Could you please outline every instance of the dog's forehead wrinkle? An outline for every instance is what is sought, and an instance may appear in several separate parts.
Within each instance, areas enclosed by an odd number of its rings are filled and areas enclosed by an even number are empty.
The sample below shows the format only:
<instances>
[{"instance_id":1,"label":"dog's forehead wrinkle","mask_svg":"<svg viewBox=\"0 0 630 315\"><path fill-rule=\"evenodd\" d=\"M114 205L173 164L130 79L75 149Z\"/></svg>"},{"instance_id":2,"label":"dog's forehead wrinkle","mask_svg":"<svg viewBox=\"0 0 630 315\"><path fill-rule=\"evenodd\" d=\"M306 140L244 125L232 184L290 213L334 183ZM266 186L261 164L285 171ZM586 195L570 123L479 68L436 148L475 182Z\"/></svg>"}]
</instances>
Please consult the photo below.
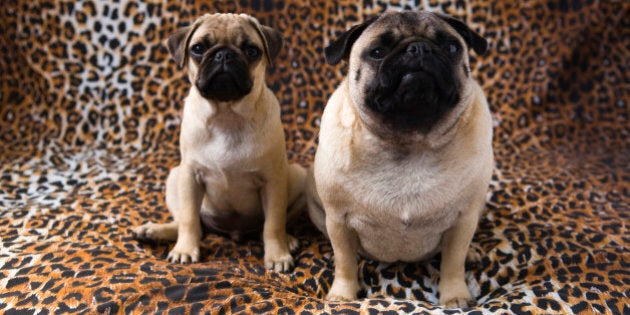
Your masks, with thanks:
<instances>
[{"instance_id":1,"label":"dog's forehead wrinkle","mask_svg":"<svg viewBox=\"0 0 630 315\"><path fill-rule=\"evenodd\" d=\"M205 42L206 44L213 45L217 44L241 46L245 43L247 43L260 46L262 41L257 34L253 27L245 27L240 23L225 21L213 18L204 22L195 32L190 43L191 46L199 42Z\"/></svg>"},{"instance_id":2,"label":"dog's forehead wrinkle","mask_svg":"<svg viewBox=\"0 0 630 315\"><path fill-rule=\"evenodd\" d=\"M210 34L206 34L208 33L196 37L191 40L190 45L192 46L198 43L202 43L208 46L212 46L214 45L216 41L214 39L215 37Z\"/></svg>"},{"instance_id":3,"label":"dog's forehead wrinkle","mask_svg":"<svg viewBox=\"0 0 630 315\"><path fill-rule=\"evenodd\" d=\"M395 32L388 30L380 35L379 38L380 44L386 46L390 46L394 43L396 42L397 38L395 35Z\"/></svg>"},{"instance_id":4,"label":"dog's forehead wrinkle","mask_svg":"<svg viewBox=\"0 0 630 315\"><path fill-rule=\"evenodd\" d=\"M380 34L378 38L385 45L389 39L399 40L398 39L421 34L426 37L431 38L435 36L435 26L436 20L433 16L427 15L420 15L420 16L413 14L409 15L389 15L379 20L370 28L386 30ZM373 37L369 40L377 39Z\"/></svg>"}]
</instances>

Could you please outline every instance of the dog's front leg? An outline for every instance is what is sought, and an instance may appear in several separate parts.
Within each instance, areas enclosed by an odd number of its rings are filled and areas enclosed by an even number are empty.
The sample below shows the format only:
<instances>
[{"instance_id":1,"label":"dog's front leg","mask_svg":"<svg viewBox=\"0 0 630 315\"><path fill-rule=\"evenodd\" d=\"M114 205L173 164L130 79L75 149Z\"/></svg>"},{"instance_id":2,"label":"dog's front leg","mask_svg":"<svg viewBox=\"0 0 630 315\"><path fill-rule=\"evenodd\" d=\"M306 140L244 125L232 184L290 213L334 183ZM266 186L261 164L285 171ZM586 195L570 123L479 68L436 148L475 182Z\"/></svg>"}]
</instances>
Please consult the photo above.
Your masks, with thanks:
<instances>
[{"instance_id":1,"label":"dog's front leg","mask_svg":"<svg viewBox=\"0 0 630 315\"><path fill-rule=\"evenodd\" d=\"M200 254L199 245L202 234L201 225L199 214L201 204L203 197L203 184L196 180L193 168L183 163L179 169L177 187L179 195L179 209L177 209L176 219L178 226L178 230L177 241L174 247L168 255L168 260L172 262L188 263L190 262L195 263L199 261Z\"/></svg>"},{"instance_id":2,"label":"dog's front leg","mask_svg":"<svg viewBox=\"0 0 630 315\"><path fill-rule=\"evenodd\" d=\"M448 308L461 307L467 307L469 303L474 300L466 284L465 275L465 261L469 250L470 244L478 224L479 214L484 204L485 199L481 199L476 202L471 202L471 208L463 211L457 220L454 226L445 232L442 240L440 278L438 289L440 295L439 302Z\"/></svg>"},{"instance_id":3,"label":"dog's front leg","mask_svg":"<svg viewBox=\"0 0 630 315\"><path fill-rule=\"evenodd\" d=\"M330 290L326 297L327 300L334 301L349 301L355 299L359 289L358 276L358 240L356 235L347 225L343 216L334 215L337 211L327 211L330 207L325 204L327 210L326 221L326 227L333 249L335 262L334 279Z\"/></svg>"},{"instance_id":4,"label":"dog's front leg","mask_svg":"<svg viewBox=\"0 0 630 315\"><path fill-rule=\"evenodd\" d=\"M264 254L264 258L265 268L281 272L288 271L293 265L293 259L290 253L286 229L286 219L288 200L287 179L286 171L284 176L280 175L284 172L279 172L271 178L267 180L262 189L262 202L265 219L263 230Z\"/></svg>"}]
</instances>

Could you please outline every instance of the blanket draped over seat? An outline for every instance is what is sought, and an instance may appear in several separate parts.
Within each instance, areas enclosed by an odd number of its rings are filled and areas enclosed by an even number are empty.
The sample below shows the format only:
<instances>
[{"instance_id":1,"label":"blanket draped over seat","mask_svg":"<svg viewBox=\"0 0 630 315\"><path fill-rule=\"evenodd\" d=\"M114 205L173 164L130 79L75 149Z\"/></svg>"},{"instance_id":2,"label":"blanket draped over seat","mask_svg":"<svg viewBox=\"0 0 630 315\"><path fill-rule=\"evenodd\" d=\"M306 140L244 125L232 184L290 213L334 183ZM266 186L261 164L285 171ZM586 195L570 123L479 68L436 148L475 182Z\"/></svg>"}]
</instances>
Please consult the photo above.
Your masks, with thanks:
<instances>
[{"instance_id":1,"label":"blanket draped over seat","mask_svg":"<svg viewBox=\"0 0 630 315\"><path fill-rule=\"evenodd\" d=\"M149 221L162 222L173 220L163 200L167 172L179 163L178 142L183 102L190 86L185 72L171 60L163 40L205 12L243 12L282 32L285 45L268 71L267 82L280 101L289 159L306 167L312 164L323 107L348 68L345 62L333 67L325 63L323 49L344 30L383 10L422 9L448 13L465 21L489 41L489 52L483 56L472 54L472 73L486 92L493 116L496 164L486 209L472 243L481 259L466 266L466 278L478 304L462 310L469 313L562 314L630 314L630 1L529 0L525 1L436 0L418 1L249 1L96 1L4 0L0 13L0 313L45 314L60 312L97 313L275 313L279 314L440 313L444 308L438 305L439 255L423 262L385 264L360 258L359 271L361 288L358 301L330 302L323 300L333 281L333 255L331 245L304 216L287 228L299 241L292 273L270 272L263 267L263 245L258 237L239 242L211 233L202 240L202 262L186 265L169 263L165 258L173 244L146 244L133 239L129 228Z\"/></svg>"}]
</instances>

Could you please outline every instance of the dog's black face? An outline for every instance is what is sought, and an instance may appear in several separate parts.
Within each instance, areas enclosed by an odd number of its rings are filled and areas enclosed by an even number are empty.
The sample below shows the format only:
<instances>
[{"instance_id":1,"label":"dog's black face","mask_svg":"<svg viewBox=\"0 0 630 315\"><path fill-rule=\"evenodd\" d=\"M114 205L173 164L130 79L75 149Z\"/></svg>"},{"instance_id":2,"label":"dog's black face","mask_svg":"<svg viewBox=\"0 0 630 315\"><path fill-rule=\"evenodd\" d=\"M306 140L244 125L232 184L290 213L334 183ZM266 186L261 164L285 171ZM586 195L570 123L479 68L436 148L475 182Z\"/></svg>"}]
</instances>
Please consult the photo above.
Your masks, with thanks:
<instances>
[{"instance_id":1,"label":"dog's black face","mask_svg":"<svg viewBox=\"0 0 630 315\"><path fill-rule=\"evenodd\" d=\"M382 121L388 125L395 126L398 131L428 131L447 113L459 103L461 84L455 68L461 66L462 46L458 39L444 32L440 32L432 39L420 36L399 38L391 32L385 32L370 46L363 50L361 57L365 66L371 67L377 75L371 80L365 80L365 95L364 105L375 113L382 116Z\"/></svg>"},{"instance_id":2,"label":"dog's black face","mask_svg":"<svg viewBox=\"0 0 630 315\"><path fill-rule=\"evenodd\" d=\"M245 42L241 44L238 50L222 45L213 45L209 42L201 41L192 45L189 53L193 62L197 65L198 71L196 79L194 83L204 98L222 101L232 101L240 99L251 92L253 81L251 73L253 66L262 58L262 49L251 43Z\"/></svg>"},{"instance_id":3,"label":"dog's black face","mask_svg":"<svg viewBox=\"0 0 630 315\"><path fill-rule=\"evenodd\" d=\"M467 50L470 46L478 53L484 53L487 42L460 21L450 17L425 11L387 13L352 28L325 49L328 63L335 64L342 59L349 59L350 66L348 79L353 100L370 119L370 126L373 131L377 129L387 129L388 133L429 132L447 116L461 101L466 84L470 81Z\"/></svg>"}]
</instances>

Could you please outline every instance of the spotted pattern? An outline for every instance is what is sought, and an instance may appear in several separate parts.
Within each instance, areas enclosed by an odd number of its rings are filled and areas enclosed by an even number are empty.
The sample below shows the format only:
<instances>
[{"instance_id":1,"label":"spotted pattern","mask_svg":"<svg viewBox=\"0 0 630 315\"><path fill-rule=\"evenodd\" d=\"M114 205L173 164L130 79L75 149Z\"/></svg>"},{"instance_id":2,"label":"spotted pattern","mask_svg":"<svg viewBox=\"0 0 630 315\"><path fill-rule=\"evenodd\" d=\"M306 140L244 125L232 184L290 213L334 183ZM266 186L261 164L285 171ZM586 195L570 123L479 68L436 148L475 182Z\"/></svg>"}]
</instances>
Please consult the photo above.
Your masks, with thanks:
<instances>
[{"instance_id":1,"label":"spotted pattern","mask_svg":"<svg viewBox=\"0 0 630 315\"><path fill-rule=\"evenodd\" d=\"M478 305L462 310L469 314L492 313L535 314L630 314L630 285L630 143L629 138L630 66L630 3L622 1L487 1L471 0L377 1L191 1L84 1L13 1L5 2L0 10L0 259L0 312L43 315L54 312L101 313L225 313L332 314L455 313L438 305L439 256L424 262L386 264L360 259L361 292L357 301L344 303L323 301L333 279L332 247L305 218L288 227L299 240L293 273L276 273L263 269L263 243L257 238L236 243L218 235L206 235L201 246L203 261L192 265L170 264L165 258L172 244L143 244L132 239L129 228L145 222L165 222L172 219L164 204L164 183L168 170L179 163L178 136L182 102L189 86L186 76L169 58L163 39L205 12L246 12L282 32L286 44L268 74L268 83L280 101L290 159L307 167L312 161L321 114L327 99L346 72L345 65L331 66L324 63L323 48L339 33L370 15L389 10L422 8L445 12L463 19L488 39L491 48L486 56L472 56L472 73L486 91L493 114L496 168L488 195L487 211L473 240L482 260L467 265L466 277Z\"/></svg>"}]
</instances>

